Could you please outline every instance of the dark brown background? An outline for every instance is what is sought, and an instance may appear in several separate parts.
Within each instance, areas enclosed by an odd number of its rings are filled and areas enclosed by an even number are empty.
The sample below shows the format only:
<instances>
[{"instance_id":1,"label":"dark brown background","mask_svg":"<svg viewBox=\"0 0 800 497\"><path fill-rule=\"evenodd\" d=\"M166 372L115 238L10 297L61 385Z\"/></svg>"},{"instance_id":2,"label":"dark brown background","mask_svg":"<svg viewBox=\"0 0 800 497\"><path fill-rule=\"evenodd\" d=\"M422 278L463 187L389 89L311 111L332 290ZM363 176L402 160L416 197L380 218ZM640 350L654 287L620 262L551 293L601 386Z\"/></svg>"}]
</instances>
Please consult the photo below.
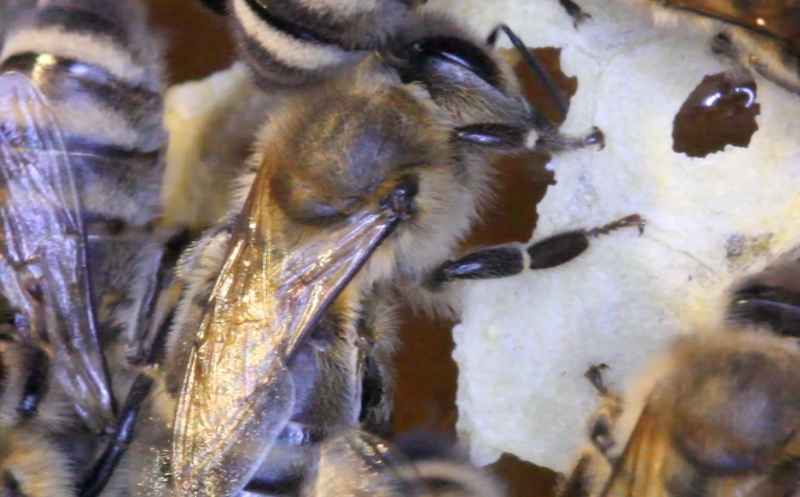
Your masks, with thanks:
<instances>
[{"instance_id":1,"label":"dark brown background","mask_svg":"<svg viewBox=\"0 0 800 497\"><path fill-rule=\"evenodd\" d=\"M405 322L401 336L403 345L398 358L398 389L396 401L395 425L397 432L420 426L432 427L452 434L457 416L455 401L457 368L451 356L453 345L450 330L454 323L435 321L406 310L404 314ZM233 59L233 48L223 21L208 13L193 0L151 0L153 22L165 30L169 44L168 62L171 82L176 83L203 77L217 70L228 67ZM536 206L552 177L543 169L544 159L525 157L499 163L498 201L465 245L484 245L528 240L536 221ZM494 467L508 482L513 496L551 496L555 477L553 472L522 462L512 456L505 456ZM554 109L533 78L525 74L531 98L537 106L552 115ZM545 49L536 53L555 69L558 64L558 51ZM576 83L562 78L561 84L570 96L575 91Z\"/></svg>"}]
</instances>

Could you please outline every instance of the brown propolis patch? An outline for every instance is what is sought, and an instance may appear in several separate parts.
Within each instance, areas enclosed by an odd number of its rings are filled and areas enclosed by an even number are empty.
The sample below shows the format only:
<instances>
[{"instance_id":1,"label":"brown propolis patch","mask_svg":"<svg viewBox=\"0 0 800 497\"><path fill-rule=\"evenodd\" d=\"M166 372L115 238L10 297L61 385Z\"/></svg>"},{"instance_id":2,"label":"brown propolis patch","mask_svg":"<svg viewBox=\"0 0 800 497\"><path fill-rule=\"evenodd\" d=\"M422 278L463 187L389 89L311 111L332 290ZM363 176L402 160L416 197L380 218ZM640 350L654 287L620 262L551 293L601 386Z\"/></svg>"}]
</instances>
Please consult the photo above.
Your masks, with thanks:
<instances>
[{"instance_id":1,"label":"brown propolis patch","mask_svg":"<svg viewBox=\"0 0 800 497\"><path fill-rule=\"evenodd\" d=\"M752 136L758 128L756 118L760 112L760 106L756 101L756 84L753 80L742 83L734 83L724 72L705 77L701 83L691 92L675 117L673 125L673 150L691 157L704 157L712 153L721 151L728 145L747 148Z\"/></svg>"}]
</instances>

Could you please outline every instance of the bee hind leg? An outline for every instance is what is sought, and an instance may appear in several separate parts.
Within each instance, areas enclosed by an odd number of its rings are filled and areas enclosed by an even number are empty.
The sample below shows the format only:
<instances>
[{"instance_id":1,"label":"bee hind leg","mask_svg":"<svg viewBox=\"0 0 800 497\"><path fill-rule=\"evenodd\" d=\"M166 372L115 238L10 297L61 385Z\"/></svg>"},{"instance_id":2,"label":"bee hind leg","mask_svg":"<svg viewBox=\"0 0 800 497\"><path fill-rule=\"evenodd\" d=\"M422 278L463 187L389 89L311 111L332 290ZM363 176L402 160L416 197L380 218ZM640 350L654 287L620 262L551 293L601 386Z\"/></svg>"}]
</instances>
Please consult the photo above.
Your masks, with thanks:
<instances>
[{"instance_id":1,"label":"bee hind leg","mask_svg":"<svg viewBox=\"0 0 800 497\"><path fill-rule=\"evenodd\" d=\"M425 285L428 289L435 291L440 290L448 283L460 279L489 279L519 275L526 266L532 270L548 269L567 263L580 255L589 247L590 239L627 227L636 227L641 234L644 228L644 221L637 213L596 228L572 231L557 234L539 241L525 248L514 245L498 246L477 251L453 261L448 261L437 268L426 278Z\"/></svg>"}]
</instances>

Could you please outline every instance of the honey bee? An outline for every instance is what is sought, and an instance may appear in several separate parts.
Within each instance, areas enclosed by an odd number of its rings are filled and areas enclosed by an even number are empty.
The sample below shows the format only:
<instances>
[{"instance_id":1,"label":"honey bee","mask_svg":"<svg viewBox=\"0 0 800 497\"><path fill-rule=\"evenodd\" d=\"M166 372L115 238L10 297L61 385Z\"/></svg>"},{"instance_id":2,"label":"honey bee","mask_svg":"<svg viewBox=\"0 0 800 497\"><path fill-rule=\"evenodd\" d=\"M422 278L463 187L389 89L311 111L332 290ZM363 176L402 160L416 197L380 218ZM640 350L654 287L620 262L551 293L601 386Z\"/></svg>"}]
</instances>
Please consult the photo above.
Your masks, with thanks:
<instances>
[{"instance_id":1,"label":"honey bee","mask_svg":"<svg viewBox=\"0 0 800 497\"><path fill-rule=\"evenodd\" d=\"M380 424L389 413L390 367L384 364L391 357L394 329L392 315L398 284L439 289L456 279L497 277L564 264L588 248L590 238L624 227L643 225L639 216L629 216L600 228L559 234L526 248L506 247L485 250L451 262L458 241L475 218L483 185L475 181L462 144L498 143L521 148L525 134L509 135L505 126L458 125L423 86L403 83L392 68L370 65L342 75L322 87L295 97L260 130L258 146L231 204L230 213L185 254L178 269L185 286L170 336L164 370L162 398L154 400L151 419L163 420L141 444L145 451L169 453L174 491L180 495L232 495L245 488L273 494L295 494L305 480L315 449L337 430L360 427L363 421ZM166 446L172 430L171 448Z\"/></svg>"},{"instance_id":2,"label":"honey bee","mask_svg":"<svg viewBox=\"0 0 800 497\"><path fill-rule=\"evenodd\" d=\"M112 2L66 0L14 3L0 58L0 289L4 317L2 355L4 392L0 409L0 437L3 492L33 496L98 495L105 486L132 434L130 427L153 380L147 373L140 373L133 363L147 363L155 337L144 335L152 319L151 308L164 275L164 240L154 225L159 212L159 189L166 135L162 127L162 92L160 46L147 29L144 5L134 0ZM121 407L115 399L127 399Z\"/></svg>"},{"instance_id":3,"label":"honey bee","mask_svg":"<svg viewBox=\"0 0 800 497\"><path fill-rule=\"evenodd\" d=\"M562 495L613 496L623 495L672 496L759 495L796 495L800 478L796 434L800 402L797 395L800 376L800 351L795 339L778 337L754 328L739 330L722 328L679 338L655 364L633 392L624 398L624 410L614 421L609 432L614 441L607 449L585 454L579 461L575 473L562 488Z\"/></svg>"},{"instance_id":4,"label":"honey bee","mask_svg":"<svg viewBox=\"0 0 800 497\"><path fill-rule=\"evenodd\" d=\"M489 185L490 159L500 154L537 149L558 152L603 144L603 134L595 127L583 137L570 137L559 133L557 126L529 104L523 97L513 72L493 48L499 34L506 33L525 60L543 82L565 119L567 105L560 91L535 57L506 25L501 25L484 41L463 24L444 14L422 13L419 7L423 2L410 0L352 1L334 6L324 2L237 0L203 2L214 11L228 17L238 44L238 55L248 69L249 76L237 91L235 101L202 125L209 130L202 134L202 156L192 157L190 171L180 173L181 164L168 165L168 177L175 175L184 178L182 188L169 196L178 199L174 208L166 208L171 217L189 217L198 207L217 214L219 204L206 199L227 195L233 173L240 170L239 153L247 150L254 122L269 120L292 93L313 87L356 65L380 65L375 59L397 72L405 83L415 82L426 87L435 100L457 123L478 125L477 133L463 132L477 140L486 139L479 126L493 125L492 142L465 146L465 160L485 162L485 168L467 168L475 173L474 182ZM203 226L209 217L194 219L195 226Z\"/></svg>"},{"instance_id":5,"label":"honey bee","mask_svg":"<svg viewBox=\"0 0 800 497\"><path fill-rule=\"evenodd\" d=\"M652 9L657 21L669 22L675 19L687 19L715 35L713 46L715 50L738 61L742 66L752 69L779 86L795 94L800 92L800 7L795 0L759 0L755 1L737 0L629 0L634 3L645 5Z\"/></svg>"}]
</instances>

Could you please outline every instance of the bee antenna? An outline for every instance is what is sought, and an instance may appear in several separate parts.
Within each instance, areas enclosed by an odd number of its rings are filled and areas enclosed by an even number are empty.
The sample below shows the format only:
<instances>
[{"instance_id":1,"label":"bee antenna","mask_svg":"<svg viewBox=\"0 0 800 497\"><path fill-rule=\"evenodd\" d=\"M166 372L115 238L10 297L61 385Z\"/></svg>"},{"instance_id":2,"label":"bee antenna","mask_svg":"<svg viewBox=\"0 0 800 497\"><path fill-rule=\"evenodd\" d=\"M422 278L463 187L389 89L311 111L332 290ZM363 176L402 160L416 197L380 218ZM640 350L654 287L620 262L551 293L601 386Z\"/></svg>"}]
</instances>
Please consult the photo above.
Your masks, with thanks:
<instances>
[{"instance_id":1,"label":"bee antenna","mask_svg":"<svg viewBox=\"0 0 800 497\"><path fill-rule=\"evenodd\" d=\"M555 103L561 115L560 121L566 119L568 106L561 92L549 74L536 57L525 45L523 41L505 24L501 24L494 28L487 38L487 43L490 47L494 47L500 31L504 32L530 69L534 72L544 85L547 92Z\"/></svg>"}]
</instances>

